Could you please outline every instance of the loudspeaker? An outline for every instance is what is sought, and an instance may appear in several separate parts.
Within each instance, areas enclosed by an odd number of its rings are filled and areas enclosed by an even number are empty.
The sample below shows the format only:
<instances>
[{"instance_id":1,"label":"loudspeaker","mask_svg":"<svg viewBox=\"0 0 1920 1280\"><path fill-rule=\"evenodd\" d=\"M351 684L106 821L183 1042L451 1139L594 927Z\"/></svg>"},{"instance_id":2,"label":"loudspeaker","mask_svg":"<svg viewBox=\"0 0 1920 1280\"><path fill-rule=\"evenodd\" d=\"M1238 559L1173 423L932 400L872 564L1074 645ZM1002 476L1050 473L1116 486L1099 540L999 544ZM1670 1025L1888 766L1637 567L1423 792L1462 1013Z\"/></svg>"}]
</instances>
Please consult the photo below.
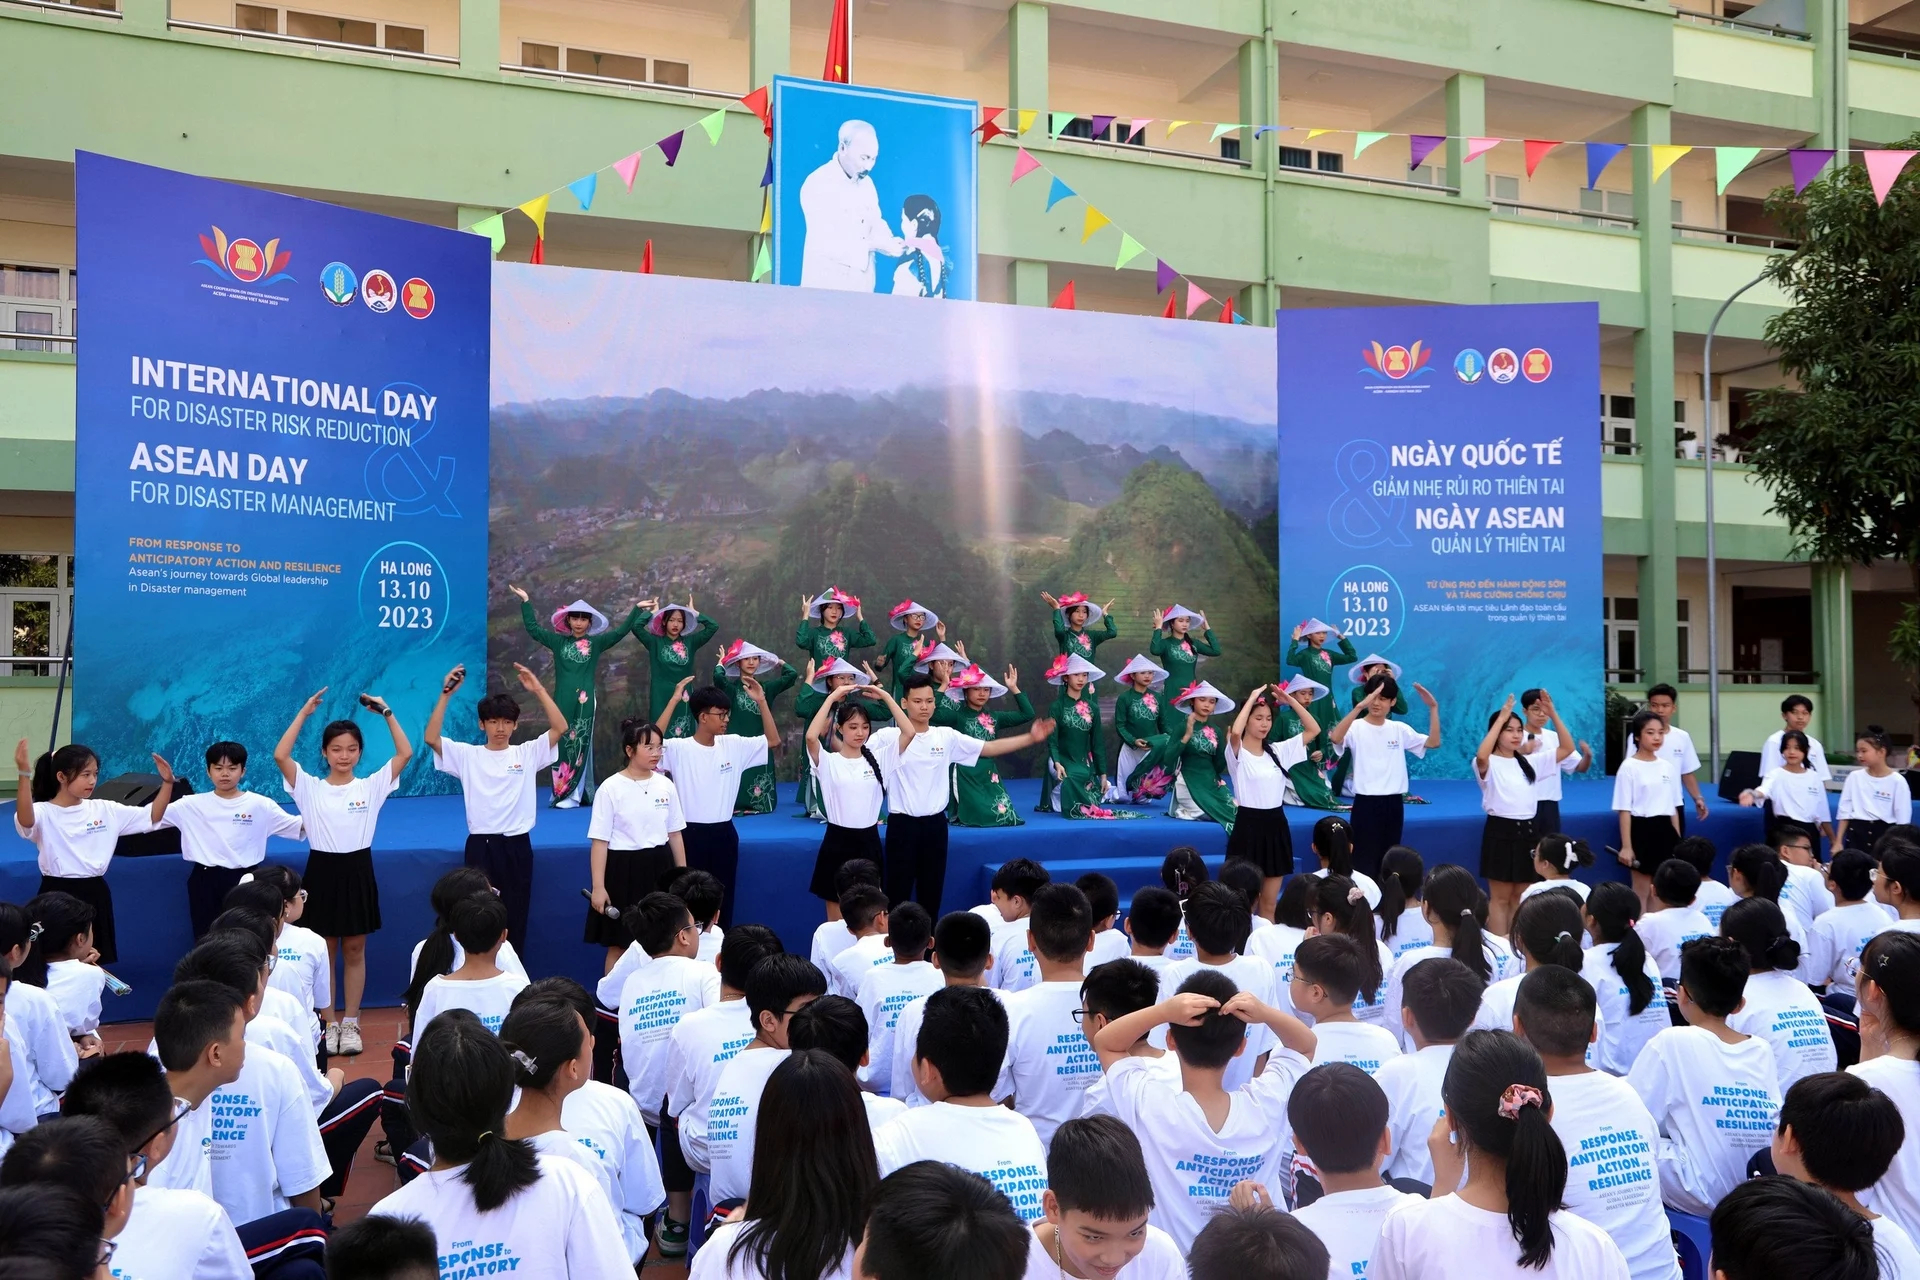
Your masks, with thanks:
<instances>
[{"instance_id":1,"label":"loudspeaker","mask_svg":"<svg viewBox=\"0 0 1920 1280\"><path fill-rule=\"evenodd\" d=\"M158 775L151 773L126 773L97 784L93 798L145 808L151 805L162 784ZM123 836L116 842L115 855L121 857L136 857L166 855L181 856L180 831L169 826L156 831ZM169 804L194 793L193 785L182 777L175 777Z\"/></svg>"},{"instance_id":2,"label":"loudspeaker","mask_svg":"<svg viewBox=\"0 0 1920 1280\"><path fill-rule=\"evenodd\" d=\"M1751 751L1734 751L1729 753L1724 762L1719 781L1718 792L1721 798L1732 803L1737 803L1742 792L1757 786L1760 781L1759 769L1760 753Z\"/></svg>"}]
</instances>

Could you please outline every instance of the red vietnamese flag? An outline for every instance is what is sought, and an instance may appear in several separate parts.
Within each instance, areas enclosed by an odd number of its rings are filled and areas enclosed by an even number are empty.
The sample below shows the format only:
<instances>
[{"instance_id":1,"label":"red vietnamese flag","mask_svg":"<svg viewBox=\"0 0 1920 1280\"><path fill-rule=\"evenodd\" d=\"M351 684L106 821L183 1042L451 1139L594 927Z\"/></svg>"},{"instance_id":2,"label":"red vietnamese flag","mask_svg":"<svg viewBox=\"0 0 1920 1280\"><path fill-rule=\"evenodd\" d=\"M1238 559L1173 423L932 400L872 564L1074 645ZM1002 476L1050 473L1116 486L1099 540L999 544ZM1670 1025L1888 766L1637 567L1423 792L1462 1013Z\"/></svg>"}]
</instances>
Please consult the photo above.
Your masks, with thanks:
<instances>
[{"instance_id":1,"label":"red vietnamese flag","mask_svg":"<svg viewBox=\"0 0 1920 1280\"><path fill-rule=\"evenodd\" d=\"M829 82L850 83L850 17L847 0L834 0L828 36L822 79Z\"/></svg>"},{"instance_id":2,"label":"red vietnamese flag","mask_svg":"<svg viewBox=\"0 0 1920 1280\"><path fill-rule=\"evenodd\" d=\"M640 269L640 273L647 274L652 274L654 270L653 249L653 242L650 238L645 241Z\"/></svg>"},{"instance_id":3,"label":"red vietnamese flag","mask_svg":"<svg viewBox=\"0 0 1920 1280\"><path fill-rule=\"evenodd\" d=\"M1177 291L1168 292L1168 298L1165 308L1162 313L1163 318L1172 319L1178 318L1175 310L1178 296Z\"/></svg>"},{"instance_id":4,"label":"red vietnamese flag","mask_svg":"<svg viewBox=\"0 0 1920 1280\"><path fill-rule=\"evenodd\" d=\"M1057 295L1050 305L1051 309L1061 309L1072 310L1076 309L1075 281L1069 280L1065 286Z\"/></svg>"},{"instance_id":5,"label":"red vietnamese flag","mask_svg":"<svg viewBox=\"0 0 1920 1280\"><path fill-rule=\"evenodd\" d=\"M536 236L536 241L529 259L529 263L535 265L544 265L544 238Z\"/></svg>"}]
</instances>

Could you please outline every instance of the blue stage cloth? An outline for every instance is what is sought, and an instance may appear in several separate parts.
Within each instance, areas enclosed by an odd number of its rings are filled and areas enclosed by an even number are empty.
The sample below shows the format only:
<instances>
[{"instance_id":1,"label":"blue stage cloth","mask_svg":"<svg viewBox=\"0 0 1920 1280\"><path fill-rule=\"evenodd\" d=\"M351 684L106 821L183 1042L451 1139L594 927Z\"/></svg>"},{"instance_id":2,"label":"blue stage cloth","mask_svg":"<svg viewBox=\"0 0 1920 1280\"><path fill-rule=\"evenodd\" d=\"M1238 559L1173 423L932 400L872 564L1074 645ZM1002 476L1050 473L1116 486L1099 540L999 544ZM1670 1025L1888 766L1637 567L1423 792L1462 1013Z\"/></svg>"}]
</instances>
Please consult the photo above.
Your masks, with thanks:
<instances>
[{"instance_id":1,"label":"blue stage cloth","mask_svg":"<svg viewBox=\"0 0 1920 1280\"><path fill-rule=\"evenodd\" d=\"M1159 810L1137 821L1067 821L1054 814L1033 814L1039 783L1016 779L1007 786L1027 825L1015 828L952 828L944 906L958 910L986 901L992 872L1011 857L1032 857L1061 880L1100 870L1118 882L1123 906L1136 888L1157 881L1161 859L1175 845L1192 845L1215 867L1224 856L1225 834L1215 823L1174 821ZM393 800L381 812L375 848L384 928L369 939L367 1006L396 1005L406 984L408 955L433 924L428 894L439 874L461 863L466 833L462 803L458 795ZM189 865L177 857L116 858L110 869L121 955L113 971L134 988L128 997L108 999L102 1016L109 1021L150 1018L176 961L191 942L184 887ZM805 953L825 910L807 889L823 827L800 817L791 786L782 786L776 814L737 819L741 848L734 918L773 926L789 948ZM534 977L566 973L591 986L602 973L604 952L583 942L589 811L541 809L533 837L536 860L529 943L516 946ZM1483 816L1475 783L1422 780L1415 789L1432 803L1407 806L1404 839L1432 865L1452 861L1476 870ZM1583 879L1628 878L1604 847L1619 844L1617 819L1610 808L1612 779L1568 780L1562 805L1563 827L1593 844L1599 862ZM1708 821L1687 828L1714 840L1723 856L1739 843L1763 838L1760 812L1715 801ZM34 846L15 837L0 852L0 900L25 902L38 888ZM1322 811L1287 809L1301 870L1317 867L1309 848L1311 830ZM301 870L307 857L305 845L274 840L268 857Z\"/></svg>"}]
</instances>

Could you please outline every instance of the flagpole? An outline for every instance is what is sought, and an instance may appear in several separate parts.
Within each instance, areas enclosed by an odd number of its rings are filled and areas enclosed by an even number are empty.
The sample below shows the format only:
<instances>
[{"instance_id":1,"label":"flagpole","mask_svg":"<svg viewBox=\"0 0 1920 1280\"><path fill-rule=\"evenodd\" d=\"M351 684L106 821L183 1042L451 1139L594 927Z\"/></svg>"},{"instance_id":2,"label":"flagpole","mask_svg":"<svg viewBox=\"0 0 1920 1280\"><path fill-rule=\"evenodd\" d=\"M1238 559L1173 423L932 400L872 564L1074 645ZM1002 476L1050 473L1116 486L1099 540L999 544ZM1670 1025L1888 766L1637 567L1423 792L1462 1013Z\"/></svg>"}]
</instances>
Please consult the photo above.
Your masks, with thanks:
<instances>
[{"instance_id":1,"label":"flagpole","mask_svg":"<svg viewBox=\"0 0 1920 1280\"><path fill-rule=\"evenodd\" d=\"M854 0L848 0L846 10L846 83L853 83L853 41L854 19Z\"/></svg>"}]
</instances>

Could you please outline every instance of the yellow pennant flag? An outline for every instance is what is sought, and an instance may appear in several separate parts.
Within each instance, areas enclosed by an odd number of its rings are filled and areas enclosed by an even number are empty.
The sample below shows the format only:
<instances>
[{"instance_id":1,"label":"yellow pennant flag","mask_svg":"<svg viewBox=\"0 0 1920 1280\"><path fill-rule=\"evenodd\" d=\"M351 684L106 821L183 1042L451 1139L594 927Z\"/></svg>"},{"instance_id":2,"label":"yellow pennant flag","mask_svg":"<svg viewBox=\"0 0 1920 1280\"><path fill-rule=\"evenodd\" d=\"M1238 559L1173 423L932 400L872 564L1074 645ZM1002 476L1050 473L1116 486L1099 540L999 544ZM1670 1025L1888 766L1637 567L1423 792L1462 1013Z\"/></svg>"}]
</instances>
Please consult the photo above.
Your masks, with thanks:
<instances>
[{"instance_id":1,"label":"yellow pennant flag","mask_svg":"<svg viewBox=\"0 0 1920 1280\"><path fill-rule=\"evenodd\" d=\"M1086 242L1094 234L1103 227L1110 225L1111 219L1089 204L1085 212L1083 226L1082 244Z\"/></svg>"},{"instance_id":2,"label":"yellow pennant flag","mask_svg":"<svg viewBox=\"0 0 1920 1280\"><path fill-rule=\"evenodd\" d=\"M1333 130L1321 128L1310 128L1307 133L1307 139L1310 140L1328 133L1333 132Z\"/></svg>"},{"instance_id":3,"label":"yellow pennant flag","mask_svg":"<svg viewBox=\"0 0 1920 1280\"><path fill-rule=\"evenodd\" d=\"M1170 137L1177 129L1193 122L1185 120L1174 120L1169 122L1166 136Z\"/></svg>"},{"instance_id":4,"label":"yellow pennant flag","mask_svg":"<svg viewBox=\"0 0 1920 1280\"><path fill-rule=\"evenodd\" d=\"M1018 127L1017 132L1023 134L1032 127L1039 114L1038 110L1023 110L1018 111Z\"/></svg>"},{"instance_id":5,"label":"yellow pennant flag","mask_svg":"<svg viewBox=\"0 0 1920 1280\"><path fill-rule=\"evenodd\" d=\"M771 216L770 193L763 193L763 211L758 233L764 235L771 233Z\"/></svg>"},{"instance_id":6,"label":"yellow pennant flag","mask_svg":"<svg viewBox=\"0 0 1920 1280\"><path fill-rule=\"evenodd\" d=\"M1692 150L1692 146L1656 144L1649 147L1652 166L1651 180L1657 181L1682 157Z\"/></svg>"},{"instance_id":7,"label":"yellow pennant flag","mask_svg":"<svg viewBox=\"0 0 1920 1280\"><path fill-rule=\"evenodd\" d=\"M535 223L538 235L543 239L545 235L544 225L548 210L550 195L543 194L516 207Z\"/></svg>"}]
</instances>

